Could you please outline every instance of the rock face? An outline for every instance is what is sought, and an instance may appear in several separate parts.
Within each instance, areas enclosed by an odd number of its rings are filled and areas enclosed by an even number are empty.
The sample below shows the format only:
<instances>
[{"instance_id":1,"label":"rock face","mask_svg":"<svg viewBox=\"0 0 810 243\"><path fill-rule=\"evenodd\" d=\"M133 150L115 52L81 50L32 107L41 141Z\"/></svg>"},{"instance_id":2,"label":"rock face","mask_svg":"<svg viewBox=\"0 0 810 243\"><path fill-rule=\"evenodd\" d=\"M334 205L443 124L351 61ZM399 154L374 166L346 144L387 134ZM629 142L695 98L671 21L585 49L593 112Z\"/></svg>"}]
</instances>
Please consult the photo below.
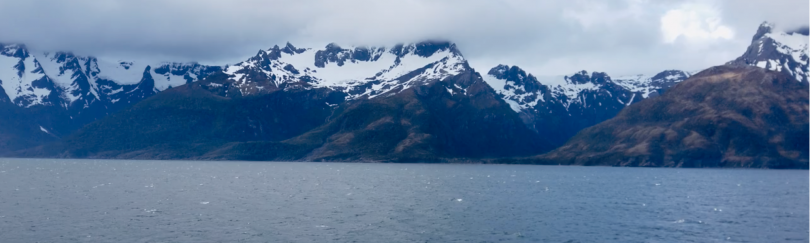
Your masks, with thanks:
<instances>
[{"instance_id":1,"label":"rock face","mask_svg":"<svg viewBox=\"0 0 810 243\"><path fill-rule=\"evenodd\" d=\"M69 134L83 126L151 96L163 90L195 81L212 73L217 72L222 68L205 66L193 63L176 63L142 64L130 62L110 62L91 57L78 56L67 52L45 53L32 53L24 45L10 44L0 44L0 103L5 103L6 108L0 111L0 115L6 119L15 118L8 123L17 124L13 132L0 132L0 140L16 141L16 145L0 146L0 154L19 148L56 140Z\"/></svg>"},{"instance_id":2,"label":"rock face","mask_svg":"<svg viewBox=\"0 0 810 243\"><path fill-rule=\"evenodd\" d=\"M320 125L332 112L332 108L327 104L343 101L343 95L323 90L291 88L290 92L277 92L261 95L231 97L219 95L225 87L210 84L225 83L227 76L219 73L202 81L167 90L122 111L90 124L64 139L62 143L38 152L50 156L72 157L182 159L196 156L229 142L281 140L300 134Z\"/></svg>"},{"instance_id":3,"label":"rock face","mask_svg":"<svg viewBox=\"0 0 810 243\"><path fill-rule=\"evenodd\" d=\"M423 42L407 45L399 45L390 49L361 47L345 49L331 43L323 50L297 48L289 44L284 48L275 47L239 64L224 67L224 73L212 75L202 81L174 88L151 97L122 112L86 126L54 147L26 151L23 155L43 156L107 158L215 159L341 161L440 161L509 156L526 156L547 151L554 148L525 126L519 117L467 63L451 42Z\"/></svg>"},{"instance_id":4,"label":"rock face","mask_svg":"<svg viewBox=\"0 0 810 243\"><path fill-rule=\"evenodd\" d=\"M524 162L552 164L682 167L742 167L765 168L808 168L808 133L808 82L798 82L794 77L783 72L771 71L756 67L728 65L709 68L676 85L659 97L639 102L624 109L617 117L583 130L563 146L549 153L530 159Z\"/></svg>"},{"instance_id":5,"label":"rock face","mask_svg":"<svg viewBox=\"0 0 810 243\"><path fill-rule=\"evenodd\" d=\"M346 93L348 100L373 98L393 90L400 90L457 75L471 68L453 43L438 41L426 41L407 45L397 45L391 48L379 47L359 47L343 48L335 44L329 44L322 50L314 50L310 48L298 48L288 43L285 48L274 47L267 50L262 50L255 56L244 62L225 67L225 73L232 76L230 80L235 81L234 91L242 95L274 92L281 84L304 83L313 88L326 88Z\"/></svg>"},{"instance_id":6,"label":"rock face","mask_svg":"<svg viewBox=\"0 0 810 243\"><path fill-rule=\"evenodd\" d=\"M557 146L561 145L581 130L599 123L615 116L620 111L629 105L651 97L657 96L673 85L689 77L689 72L669 70L650 76L642 75L623 77L613 79L605 73L597 72L590 73L583 71L569 76L557 77L544 77L538 78L515 66L500 65L491 69L484 78L522 119L527 126L551 143Z\"/></svg>"},{"instance_id":7,"label":"rock face","mask_svg":"<svg viewBox=\"0 0 810 243\"><path fill-rule=\"evenodd\" d=\"M759 67L784 73L793 77L802 82L808 82L808 63L810 59L808 52L808 42L807 27L795 31L787 32L776 30L774 25L765 21L759 27L753 39L751 44L742 56L728 63L729 64L758 66Z\"/></svg>"}]
</instances>

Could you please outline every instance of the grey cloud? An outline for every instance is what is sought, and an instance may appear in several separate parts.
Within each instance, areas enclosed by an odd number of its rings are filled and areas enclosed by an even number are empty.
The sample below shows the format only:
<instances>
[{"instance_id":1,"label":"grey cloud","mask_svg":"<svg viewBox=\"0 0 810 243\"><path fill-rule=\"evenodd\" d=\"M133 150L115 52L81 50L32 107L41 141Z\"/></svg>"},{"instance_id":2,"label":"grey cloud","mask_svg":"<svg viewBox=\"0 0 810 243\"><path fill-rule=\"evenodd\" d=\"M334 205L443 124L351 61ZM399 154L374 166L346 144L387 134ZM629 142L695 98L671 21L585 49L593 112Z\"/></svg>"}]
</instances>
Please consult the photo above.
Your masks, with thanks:
<instances>
[{"instance_id":1,"label":"grey cloud","mask_svg":"<svg viewBox=\"0 0 810 243\"><path fill-rule=\"evenodd\" d=\"M486 72L488 68L500 63L518 65L540 75L568 74L579 70L600 71L619 74L649 73L667 69L695 69L720 64L739 55L744 51L757 27L763 20L769 20L787 28L808 24L808 2L803 0L762 1L754 0L724 0L710 1L720 12L721 22L735 32L734 39L697 42L681 40L668 44L662 42L659 20L665 12L688 2L708 2L685 0L613 0L544 1L524 0L407 0L391 1L369 0L299 0L295 1L221 0L109 0L105 1L87 0L30 0L22 1L0 0L0 42L20 42L41 50L72 50L81 54L128 59L187 61L222 64L240 61L262 49L289 41L300 46L319 48L331 42L347 45L386 45L430 39L442 39L454 41L478 72Z\"/></svg>"}]
</instances>

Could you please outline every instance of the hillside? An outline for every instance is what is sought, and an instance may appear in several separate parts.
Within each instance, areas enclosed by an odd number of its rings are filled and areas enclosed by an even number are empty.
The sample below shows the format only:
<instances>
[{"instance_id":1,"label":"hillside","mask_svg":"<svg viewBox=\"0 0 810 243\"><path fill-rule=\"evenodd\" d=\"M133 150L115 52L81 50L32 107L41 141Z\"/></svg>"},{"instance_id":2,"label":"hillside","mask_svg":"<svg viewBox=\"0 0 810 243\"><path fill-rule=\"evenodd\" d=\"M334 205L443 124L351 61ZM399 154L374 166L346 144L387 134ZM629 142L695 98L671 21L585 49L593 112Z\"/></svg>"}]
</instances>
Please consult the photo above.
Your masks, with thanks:
<instances>
[{"instance_id":1,"label":"hillside","mask_svg":"<svg viewBox=\"0 0 810 243\"><path fill-rule=\"evenodd\" d=\"M548 164L636 166L692 167L808 168L808 133L808 84L783 73L747 66L718 66L703 71L675 86L660 97L643 101L624 109L617 117L583 130L561 147L543 155L524 160L522 162Z\"/></svg>"}]
</instances>

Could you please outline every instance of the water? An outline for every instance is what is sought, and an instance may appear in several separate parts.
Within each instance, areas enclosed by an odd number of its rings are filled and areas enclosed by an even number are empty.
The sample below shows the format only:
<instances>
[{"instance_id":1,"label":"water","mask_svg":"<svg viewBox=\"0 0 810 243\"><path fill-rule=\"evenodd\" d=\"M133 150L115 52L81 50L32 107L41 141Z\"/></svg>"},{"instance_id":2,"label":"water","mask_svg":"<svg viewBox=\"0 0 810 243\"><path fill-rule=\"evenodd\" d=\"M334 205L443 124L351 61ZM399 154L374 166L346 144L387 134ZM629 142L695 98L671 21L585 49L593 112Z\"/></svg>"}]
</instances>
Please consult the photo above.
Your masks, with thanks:
<instances>
[{"instance_id":1,"label":"water","mask_svg":"<svg viewBox=\"0 0 810 243\"><path fill-rule=\"evenodd\" d=\"M374 164L144 161L63 160L34 160L0 159L0 242L808 242L808 171L578 167L495 165Z\"/></svg>"}]
</instances>

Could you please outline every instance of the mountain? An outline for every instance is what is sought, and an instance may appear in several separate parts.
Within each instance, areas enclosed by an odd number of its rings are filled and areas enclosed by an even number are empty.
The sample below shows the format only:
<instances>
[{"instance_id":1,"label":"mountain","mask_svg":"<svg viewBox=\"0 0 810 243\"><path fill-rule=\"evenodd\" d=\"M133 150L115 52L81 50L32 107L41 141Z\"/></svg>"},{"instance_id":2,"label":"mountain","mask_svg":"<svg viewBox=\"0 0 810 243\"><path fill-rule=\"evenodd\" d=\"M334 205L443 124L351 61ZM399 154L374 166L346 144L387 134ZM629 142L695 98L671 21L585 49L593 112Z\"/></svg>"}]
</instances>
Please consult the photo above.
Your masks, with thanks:
<instances>
[{"instance_id":1,"label":"mountain","mask_svg":"<svg viewBox=\"0 0 810 243\"><path fill-rule=\"evenodd\" d=\"M389 49L381 47L354 47L346 49L331 43L321 50L313 50L309 48L297 48L289 43L283 48L276 46L267 50L262 50L255 56L244 62L225 67L225 74L232 75L237 87L233 90L241 95L274 92L281 84L302 82L313 88L327 88L348 94L347 99L373 98L393 90L400 90L456 75L470 68L454 44L447 42L428 41L409 45L397 45ZM422 70L412 76L404 76L416 70Z\"/></svg>"},{"instance_id":2,"label":"mountain","mask_svg":"<svg viewBox=\"0 0 810 243\"><path fill-rule=\"evenodd\" d=\"M0 102L7 104L0 114L8 119L15 116L13 123L24 124L19 131L14 131L19 142L27 144L27 137L47 137L43 139L33 139L35 144L60 138L91 122L99 119L151 96L163 90L195 81L220 70L222 68L205 66L194 63L173 63L147 64L128 62L111 62L100 60L94 57L78 56L68 52L42 53L31 53L26 46L17 44L0 44ZM0 140L12 137L11 133L0 132ZM7 151L9 147L0 147L0 152ZM23 131L29 131L24 134L19 133Z\"/></svg>"},{"instance_id":3,"label":"mountain","mask_svg":"<svg viewBox=\"0 0 810 243\"><path fill-rule=\"evenodd\" d=\"M528 127L557 146L561 145L581 130L607 120L615 116L623 109L631 104L660 95L676 84L690 77L694 72L675 70L668 70L652 75L623 76L612 78L605 73L583 71L567 76L536 77L516 66L498 65L490 70L484 78L496 91L519 115ZM808 38L806 28L788 32L777 31L772 24L765 22L759 28L746 52L740 57L727 64L734 65L750 65L781 72L792 76L800 81L807 82L808 54Z\"/></svg>"},{"instance_id":4,"label":"mountain","mask_svg":"<svg viewBox=\"0 0 810 243\"><path fill-rule=\"evenodd\" d=\"M727 64L745 65L755 66L784 73L793 77L802 82L808 82L808 62L810 62L808 51L808 35L807 28L805 27L796 31L785 32L776 30L774 25L765 21L759 27L750 45L742 56Z\"/></svg>"},{"instance_id":5,"label":"mountain","mask_svg":"<svg viewBox=\"0 0 810 243\"><path fill-rule=\"evenodd\" d=\"M551 152L528 160L532 163L556 164L633 166L698 167L808 168L808 137L808 81L799 82L795 77L780 71L772 71L752 66L728 65L707 69L676 85L659 97L639 102L626 108L616 117L592 127L584 129L563 146Z\"/></svg>"},{"instance_id":6,"label":"mountain","mask_svg":"<svg viewBox=\"0 0 810 243\"><path fill-rule=\"evenodd\" d=\"M623 88L618 90L608 85L610 79L600 73L593 73L591 85L583 82L570 82L568 77L558 84L564 90L581 101L588 97L587 89L578 88L586 84L590 90L619 94L619 102L629 94L641 95L642 99L626 102L627 108L617 108L615 104L606 106L603 111L612 112L602 118L606 121L583 130L558 149L543 155L525 159L498 161L505 162L556 164L639 166L807 168L808 145L807 138L807 86L808 40L806 28L790 32L775 31L774 25L766 22L760 26L750 46L742 56L722 66L712 68L690 78L690 72L670 70L648 77L643 76L617 78L613 83ZM499 93L513 104L517 104L522 117L536 117L545 115L531 108L543 103L563 103L553 99L549 102L547 96L539 102L525 104L520 92L528 88L515 80L538 80L534 78L502 78L503 68L495 67L490 74L491 79L501 79L492 87L504 87ZM552 131L566 130L577 133L570 125L588 118L578 118L550 125ZM591 94L592 99L588 103L611 104ZM616 117L608 120L603 118L608 118L617 113ZM590 117L601 117L591 112ZM542 86L544 91L553 90ZM575 113L568 116L577 117Z\"/></svg>"},{"instance_id":7,"label":"mountain","mask_svg":"<svg viewBox=\"0 0 810 243\"><path fill-rule=\"evenodd\" d=\"M611 77L607 73L582 71L566 76L534 76L516 66L498 65L483 75L472 69L455 44L445 41L428 41L384 47L343 47L333 43L319 49L297 47L289 43L262 50L241 62L221 67L174 63L155 65L103 61L65 53L33 55L20 45L5 45L4 54L11 74L0 72L4 96L0 100L0 153L31 157L232 160L414 162L480 162L650 166L806 168L807 142L807 123L796 119L807 114L807 47L806 30L780 32L764 23L746 54L724 66L711 68L693 76L693 72L670 70L651 75Z\"/></svg>"},{"instance_id":8,"label":"mountain","mask_svg":"<svg viewBox=\"0 0 810 243\"><path fill-rule=\"evenodd\" d=\"M113 158L229 159L267 160L392 161L435 161L536 154L554 148L525 126L519 117L469 65L454 44L440 40L390 47L361 47L343 48L333 43L320 50L296 47L290 44L261 51L246 61L224 67L223 72L209 76L202 80L162 92L118 113L88 125L55 146L26 151L27 155L42 156Z\"/></svg>"},{"instance_id":9,"label":"mountain","mask_svg":"<svg viewBox=\"0 0 810 243\"><path fill-rule=\"evenodd\" d=\"M569 76L536 77L516 66L498 65L490 70L484 78L521 118L528 127L553 144L559 146L584 128L592 126L613 117L629 105L651 97L658 96L673 85L688 78L692 73L675 70L667 70L654 75L641 75L622 77L613 79L605 73L582 71Z\"/></svg>"}]
</instances>

